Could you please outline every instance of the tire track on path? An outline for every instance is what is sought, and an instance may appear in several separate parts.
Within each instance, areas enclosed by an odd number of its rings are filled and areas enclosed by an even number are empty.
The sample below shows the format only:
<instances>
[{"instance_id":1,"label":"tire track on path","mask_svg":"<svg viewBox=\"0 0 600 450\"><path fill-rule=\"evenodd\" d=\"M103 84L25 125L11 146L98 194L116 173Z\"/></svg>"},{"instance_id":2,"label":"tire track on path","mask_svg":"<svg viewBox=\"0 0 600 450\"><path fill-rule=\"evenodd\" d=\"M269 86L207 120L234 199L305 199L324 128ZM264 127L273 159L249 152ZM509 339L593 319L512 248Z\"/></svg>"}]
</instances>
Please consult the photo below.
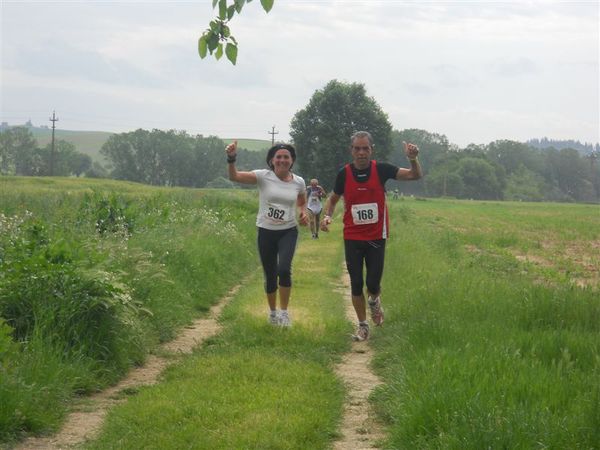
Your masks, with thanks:
<instances>
[{"instance_id":1,"label":"tire track on path","mask_svg":"<svg viewBox=\"0 0 600 450\"><path fill-rule=\"evenodd\" d=\"M336 366L336 372L346 385L348 390L348 395L343 414L342 423L340 430L341 438L334 442L333 450L367 450L379 448L378 443L386 437L381 425L377 420L369 402L368 398L372 390L383 382L373 373L370 366L374 353L367 340L362 342L353 342L350 352L344 355L341 363ZM356 315L352 303L350 292L350 279L344 266L340 289L344 295L346 317L351 323L356 324Z\"/></svg>"},{"instance_id":2,"label":"tire track on path","mask_svg":"<svg viewBox=\"0 0 600 450\"><path fill-rule=\"evenodd\" d=\"M223 309L246 282L245 281L234 287L217 303L211 307L207 316L196 320L188 326L173 340L166 343L159 347L158 355L166 352L166 356L150 355L143 366L132 369L127 376L114 386L88 397L78 410L69 414L60 431L52 436L44 437L32 437L28 438L16 446L14 450L58 450L74 448L88 440L94 439L99 432L109 409L127 400L127 392L143 386L153 385L157 383L162 372L167 366L179 360L181 356L191 353L194 348L205 340L219 333L223 326L217 321Z\"/></svg>"}]
</instances>

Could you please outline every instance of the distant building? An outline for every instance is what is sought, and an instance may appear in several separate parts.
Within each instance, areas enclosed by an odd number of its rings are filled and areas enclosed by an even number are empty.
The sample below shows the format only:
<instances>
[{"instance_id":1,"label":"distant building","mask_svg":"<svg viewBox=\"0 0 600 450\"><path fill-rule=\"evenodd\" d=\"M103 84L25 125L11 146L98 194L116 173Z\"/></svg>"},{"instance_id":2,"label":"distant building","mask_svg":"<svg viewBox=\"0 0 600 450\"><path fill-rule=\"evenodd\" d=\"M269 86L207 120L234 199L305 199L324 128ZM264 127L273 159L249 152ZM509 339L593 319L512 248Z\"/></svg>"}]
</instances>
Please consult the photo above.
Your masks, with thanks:
<instances>
[{"instance_id":1,"label":"distant building","mask_svg":"<svg viewBox=\"0 0 600 450\"><path fill-rule=\"evenodd\" d=\"M8 130L9 126L8 122L2 122L0 125L0 131Z\"/></svg>"}]
</instances>

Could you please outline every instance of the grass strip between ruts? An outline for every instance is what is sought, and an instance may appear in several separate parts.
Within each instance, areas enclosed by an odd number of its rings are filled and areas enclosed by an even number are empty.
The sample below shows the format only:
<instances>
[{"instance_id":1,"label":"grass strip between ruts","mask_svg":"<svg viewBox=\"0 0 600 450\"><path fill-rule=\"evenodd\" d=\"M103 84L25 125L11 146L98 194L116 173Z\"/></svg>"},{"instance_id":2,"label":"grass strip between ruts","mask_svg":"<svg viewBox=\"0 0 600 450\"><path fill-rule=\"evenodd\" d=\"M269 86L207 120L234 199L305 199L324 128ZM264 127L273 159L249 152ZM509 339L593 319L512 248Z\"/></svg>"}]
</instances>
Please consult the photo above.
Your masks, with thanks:
<instances>
[{"instance_id":1,"label":"grass strip between ruts","mask_svg":"<svg viewBox=\"0 0 600 450\"><path fill-rule=\"evenodd\" d=\"M241 448L279 449L290 448L328 448L337 434L344 398L344 387L333 371L334 365L348 348L350 327L344 316L342 294L334 289L340 280L341 240L338 232L323 236L318 240L311 240L307 231L303 229L293 266L293 285L290 309L293 325L290 329L277 328L267 324L267 308L263 288L262 273L258 271L223 311L221 319L224 326L222 333L208 340L191 357L167 370L162 383L141 390L125 404L111 411L101 436L88 448L159 448L163 449L200 448L222 449Z\"/></svg>"}]
</instances>

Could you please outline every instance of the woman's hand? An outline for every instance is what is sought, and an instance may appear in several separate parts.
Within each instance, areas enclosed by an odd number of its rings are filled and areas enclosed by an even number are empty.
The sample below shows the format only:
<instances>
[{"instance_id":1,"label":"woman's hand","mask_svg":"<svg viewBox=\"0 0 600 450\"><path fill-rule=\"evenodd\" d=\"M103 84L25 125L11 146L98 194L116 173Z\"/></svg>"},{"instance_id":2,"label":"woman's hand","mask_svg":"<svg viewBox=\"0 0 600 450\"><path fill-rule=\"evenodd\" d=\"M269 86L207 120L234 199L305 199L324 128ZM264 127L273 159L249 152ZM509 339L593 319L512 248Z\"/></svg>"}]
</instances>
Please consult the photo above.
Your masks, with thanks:
<instances>
[{"instance_id":1,"label":"woman's hand","mask_svg":"<svg viewBox=\"0 0 600 450\"><path fill-rule=\"evenodd\" d=\"M235 158L237 153L237 140L234 141L234 142L227 145L225 149L226 153L228 158Z\"/></svg>"},{"instance_id":2,"label":"woman's hand","mask_svg":"<svg viewBox=\"0 0 600 450\"><path fill-rule=\"evenodd\" d=\"M307 209L303 209L300 211L299 218L299 224L302 226L307 226L309 223L310 219L306 210Z\"/></svg>"}]
</instances>

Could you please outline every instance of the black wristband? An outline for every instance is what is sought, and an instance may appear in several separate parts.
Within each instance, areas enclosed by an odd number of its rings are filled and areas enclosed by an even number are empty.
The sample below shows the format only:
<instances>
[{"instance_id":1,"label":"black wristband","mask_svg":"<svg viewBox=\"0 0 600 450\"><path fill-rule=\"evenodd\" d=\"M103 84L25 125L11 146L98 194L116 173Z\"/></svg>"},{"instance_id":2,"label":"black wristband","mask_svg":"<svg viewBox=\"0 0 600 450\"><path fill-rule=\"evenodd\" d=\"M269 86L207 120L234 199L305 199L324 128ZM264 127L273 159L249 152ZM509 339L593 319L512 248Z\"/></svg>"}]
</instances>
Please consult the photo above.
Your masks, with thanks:
<instances>
[{"instance_id":1,"label":"black wristband","mask_svg":"<svg viewBox=\"0 0 600 450\"><path fill-rule=\"evenodd\" d=\"M231 156L228 155L227 158L227 163L230 164L235 163L236 161L236 159L237 155Z\"/></svg>"}]
</instances>

